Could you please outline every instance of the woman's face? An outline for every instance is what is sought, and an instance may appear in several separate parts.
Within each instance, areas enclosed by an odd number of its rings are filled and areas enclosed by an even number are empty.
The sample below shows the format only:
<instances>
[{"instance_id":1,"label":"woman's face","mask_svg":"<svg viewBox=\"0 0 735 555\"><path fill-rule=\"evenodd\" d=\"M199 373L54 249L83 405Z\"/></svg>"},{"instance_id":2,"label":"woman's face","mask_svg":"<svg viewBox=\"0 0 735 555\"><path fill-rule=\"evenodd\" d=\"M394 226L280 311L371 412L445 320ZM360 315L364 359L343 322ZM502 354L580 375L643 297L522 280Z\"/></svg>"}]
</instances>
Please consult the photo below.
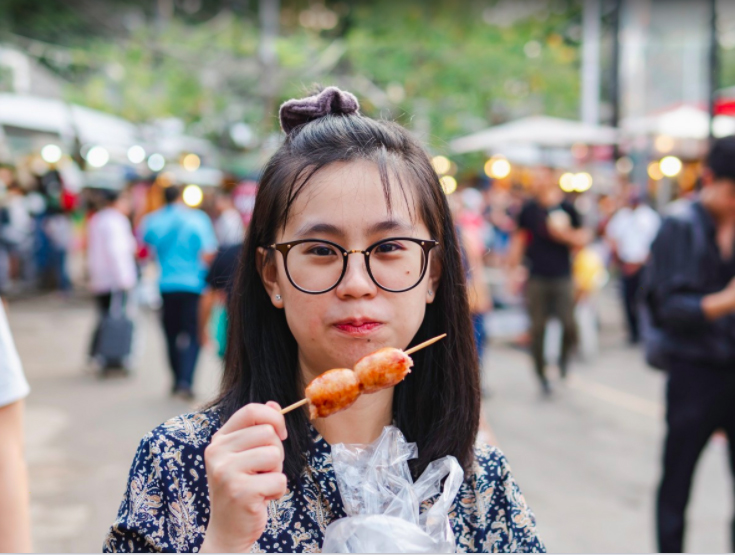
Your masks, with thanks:
<instances>
[{"instance_id":1,"label":"woman's face","mask_svg":"<svg viewBox=\"0 0 735 555\"><path fill-rule=\"evenodd\" d=\"M287 278L282 254L276 253L274 265L267 266L261 274L273 305L284 310L288 324L298 344L300 361L307 380L331 368L352 368L360 358L382 347L406 348L418 330L424 318L426 304L433 301L440 270L433 253L429 258L429 266L424 277L417 287L402 293L390 293L378 287L371 279L366 269L364 256L358 253L348 255L347 269L339 285L330 291L320 294L307 294L295 288ZM395 237L413 237L421 239L434 239L416 213L413 222L406 202L397 185L391 185L392 211L388 210L379 173L375 164L367 161L333 164L321 170L313 177L292 206L287 224L277 237L278 243L303 239L319 239L334 242L349 250L363 250L380 240ZM329 250L318 250L309 256L330 256ZM294 275L291 256L288 267ZM324 261L316 259L315 268ZM408 188L407 197L412 201Z\"/></svg>"}]
</instances>

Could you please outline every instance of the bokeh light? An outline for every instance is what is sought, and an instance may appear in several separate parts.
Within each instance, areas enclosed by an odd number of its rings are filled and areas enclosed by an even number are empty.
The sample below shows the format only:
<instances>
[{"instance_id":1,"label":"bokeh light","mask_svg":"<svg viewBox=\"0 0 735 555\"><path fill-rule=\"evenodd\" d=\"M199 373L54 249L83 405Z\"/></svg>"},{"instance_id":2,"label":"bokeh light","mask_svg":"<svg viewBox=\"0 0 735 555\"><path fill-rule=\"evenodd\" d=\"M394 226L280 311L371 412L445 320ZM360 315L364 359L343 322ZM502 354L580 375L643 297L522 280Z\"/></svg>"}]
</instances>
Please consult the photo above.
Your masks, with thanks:
<instances>
[{"instance_id":1,"label":"bokeh light","mask_svg":"<svg viewBox=\"0 0 735 555\"><path fill-rule=\"evenodd\" d=\"M451 162L446 156L439 155L432 158L432 164L434 168L438 175L445 175L450 171L451 167Z\"/></svg>"},{"instance_id":2,"label":"bokeh light","mask_svg":"<svg viewBox=\"0 0 735 555\"><path fill-rule=\"evenodd\" d=\"M565 192L572 192L574 189L574 174L570 172L566 172L560 176L559 183L560 188Z\"/></svg>"},{"instance_id":3,"label":"bokeh light","mask_svg":"<svg viewBox=\"0 0 735 555\"><path fill-rule=\"evenodd\" d=\"M574 191L581 193L588 191L592 187L593 183L593 178L589 173L585 172L575 174L572 181L573 183Z\"/></svg>"},{"instance_id":4,"label":"bokeh light","mask_svg":"<svg viewBox=\"0 0 735 555\"><path fill-rule=\"evenodd\" d=\"M650 162L647 168L647 171L650 178L655 181L661 180L664 176L661 170L658 162Z\"/></svg>"},{"instance_id":5,"label":"bokeh light","mask_svg":"<svg viewBox=\"0 0 735 555\"><path fill-rule=\"evenodd\" d=\"M86 159L89 165L96 168L100 168L106 165L110 158L109 153L104 147L98 145L93 147L88 151L86 155Z\"/></svg>"},{"instance_id":6,"label":"bokeh light","mask_svg":"<svg viewBox=\"0 0 735 555\"><path fill-rule=\"evenodd\" d=\"M62 156L62 152L60 147L55 144L47 144L42 148L41 152L41 156L44 161L50 164L54 164L60 160Z\"/></svg>"},{"instance_id":7,"label":"bokeh light","mask_svg":"<svg viewBox=\"0 0 735 555\"><path fill-rule=\"evenodd\" d=\"M489 159L484 166L485 174L492 178L502 179L508 176L511 172L512 167L509 161L504 157L500 156L496 156Z\"/></svg>"},{"instance_id":8,"label":"bokeh light","mask_svg":"<svg viewBox=\"0 0 735 555\"><path fill-rule=\"evenodd\" d=\"M182 198L185 204L191 207L198 207L202 203L203 199L203 193L202 189L198 185L190 184L185 187L182 194Z\"/></svg>"},{"instance_id":9,"label":"bokeh light","mask_svg":"<svg viewBox=\"0 0 735 555\"><path fill-rule=\"evenodd\" d=\"M617 171L621 174L627 175L633 170L634 164L630 157L625 156L620 158L616 162L615 166Z\"/></svg>"},{"instance_id":10,"label":"bokeh light","mask_svg":"<svg viewBox=\"0 0 735 555\"><path fill-rule=\"evenodd\" d=\"M143 162L145 160L146 154L145 150L142 146L138 145L134 145L129 148L127 152L127 157L131 163L136 164Z\"/></svg>"},{"instance_id":11,"label":"bokeh light","mask_svg":"<svg viewBox=\"0 0 735 555\"><path fill-rule=\"evenodd\" d=\"M163 169L165 165L165 158L161 154L155 153L148 158L148 166L151 171L157 172Z\"/></svg>"},{"instance_id":12,"label":"bokeh light","mask_svg":"<svg viewBox=\"0 0 735 555\"><path fill-rule=\"evenodd\" d=\"M201 164L201 160L199 156L193 153L190 153L185 156L182 161L182 165L184 169L191 172L195 171L199 168Z\"/></svg>"},{"instance_id":13,"label":"bokeh light","mask_svg":"<svg viewBox=\"0 0 735 555\"><path fill-rule=\"evenodd\" d=\"M457 187L457 182L455 178L447 175L441 178L440 181L442 188L446 195L451 195L456 191Z\"/></svg>"},{"instance_id":14,"label":"bokeh light","mask_svg":"<svg viewBox=\"0 0 735 555\"><path fill-rule=\"evenodd\" d=\"M674 177L678 175L681 171L683 166L682 161L678 158L674 156L666 156L661 160L659 164L661 173L667 177Z\"/></svg>"}]
</instances>

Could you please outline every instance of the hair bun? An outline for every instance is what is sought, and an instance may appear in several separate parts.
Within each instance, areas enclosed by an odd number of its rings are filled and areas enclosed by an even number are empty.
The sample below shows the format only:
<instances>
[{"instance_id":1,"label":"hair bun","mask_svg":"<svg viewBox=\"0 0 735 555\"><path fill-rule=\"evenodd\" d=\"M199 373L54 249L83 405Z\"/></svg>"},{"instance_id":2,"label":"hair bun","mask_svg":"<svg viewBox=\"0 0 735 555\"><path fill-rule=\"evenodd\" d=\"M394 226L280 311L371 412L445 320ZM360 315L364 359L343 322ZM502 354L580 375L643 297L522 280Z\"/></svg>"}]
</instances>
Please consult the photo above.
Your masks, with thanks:
<instances>
[{"instance_id":1,"label":"hair bun","mask_svg":"<svg viewBox=\"0 0 735 555\"><path fill-rule=\"evenodd\" d=\"M314 95L299 99L291 99L282 104L279 111L280 127L288 134L297 127L330 114L350 115L359 111L359 104L357 98L352 94L331 85Z\"/></svg>"}]
</instances>

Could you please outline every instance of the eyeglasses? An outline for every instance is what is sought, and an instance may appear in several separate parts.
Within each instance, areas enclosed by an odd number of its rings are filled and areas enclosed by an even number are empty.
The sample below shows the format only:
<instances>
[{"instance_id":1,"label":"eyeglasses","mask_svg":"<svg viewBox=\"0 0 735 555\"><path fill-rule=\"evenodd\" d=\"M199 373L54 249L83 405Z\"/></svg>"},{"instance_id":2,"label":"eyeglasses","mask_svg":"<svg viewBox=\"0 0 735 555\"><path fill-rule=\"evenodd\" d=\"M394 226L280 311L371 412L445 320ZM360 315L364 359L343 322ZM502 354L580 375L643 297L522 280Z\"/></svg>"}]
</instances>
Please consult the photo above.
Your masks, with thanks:
<instances>
[{"instance_id":1,"label":"eyeglasses","mask_svg":"<svg viewBox=\"0 0 735 555\"><path fill-rule=\"evenodd\" d=\"M382 239L363 250L348 250L333 242L324 240L308 239L269 245L267 248L279 251L282 255L287 276L293 286L304 293L313 294L325 293L337 287L346 273L349 254L360 254L364 255L367 272L374 283L380 288L388 292L399 293L413 289L421 282L426 272L430 251L438 245L438 241L403 237Z\"/></svg>"}]
</instances>

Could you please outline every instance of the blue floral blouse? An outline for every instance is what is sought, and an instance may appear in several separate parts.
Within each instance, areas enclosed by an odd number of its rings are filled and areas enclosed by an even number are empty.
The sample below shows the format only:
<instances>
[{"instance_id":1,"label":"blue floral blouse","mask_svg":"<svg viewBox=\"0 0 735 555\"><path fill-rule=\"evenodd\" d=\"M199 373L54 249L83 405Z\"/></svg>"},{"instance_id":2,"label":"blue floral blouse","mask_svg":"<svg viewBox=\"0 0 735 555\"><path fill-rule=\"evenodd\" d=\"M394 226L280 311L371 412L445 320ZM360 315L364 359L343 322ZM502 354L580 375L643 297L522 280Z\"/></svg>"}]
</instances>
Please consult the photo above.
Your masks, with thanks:
<instances>
[{"instance_id":1,"label":"blue floral blouse","mask_svg":"<svg viewBox=\"0 0 735 555\"><path fill-rule=\"evenodd\" d=\"M221 424L216 412L206 411L176 417L163 424L144 437L138 449L130 472L126 491L117 516L105 540L103 552L197 552L203 541L209 518L210 507L203 451ZM477 447L473 473L462 485L449 514L459 552L544 552L544 546L536 533L535 519L511 474L509 465L498 449L485 445ZM332 521L346 516L344 511L331 461L331 449L328 443L312 428L313 442L308 456L309 466L299 478L288 483L288 493L280 499L269 503L267 525L263 534L253 546L252 552L320 552L325 529Z\"/></svg>"}]
</instances>

